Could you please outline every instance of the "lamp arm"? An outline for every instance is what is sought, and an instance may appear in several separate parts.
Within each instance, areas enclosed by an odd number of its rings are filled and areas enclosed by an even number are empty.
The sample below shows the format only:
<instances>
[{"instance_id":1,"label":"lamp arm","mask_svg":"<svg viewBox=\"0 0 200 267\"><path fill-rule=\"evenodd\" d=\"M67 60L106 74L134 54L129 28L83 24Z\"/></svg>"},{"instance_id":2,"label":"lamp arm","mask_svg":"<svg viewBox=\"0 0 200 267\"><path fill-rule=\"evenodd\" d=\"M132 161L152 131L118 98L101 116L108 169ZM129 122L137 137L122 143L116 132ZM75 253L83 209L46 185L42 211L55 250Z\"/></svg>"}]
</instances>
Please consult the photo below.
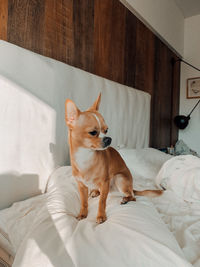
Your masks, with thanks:
<instances>
[{"instance_id":1,"label":"lamp arm","mask_svg":"<svg viewBox=\"0 0 200 267\"><path fill-rule=\"evenodd\" d=\"M189 118L190 116L194 110L200 102L200 99L191 111L188 116Z\"/></svg>"},{"instance_id":2,"label":"lamp arm","mask_svg":"<svg viewBox=\"0 0 200 267\"><path fill-rule=\"evenodd\" d=\"M173 58L172 59L172 64L174 64L179 61L180 62L182 62L193 68L198 71L200 71L200 69L194 66L188 62L180 58L176 60Z\"/></svg>"}]
</instances>

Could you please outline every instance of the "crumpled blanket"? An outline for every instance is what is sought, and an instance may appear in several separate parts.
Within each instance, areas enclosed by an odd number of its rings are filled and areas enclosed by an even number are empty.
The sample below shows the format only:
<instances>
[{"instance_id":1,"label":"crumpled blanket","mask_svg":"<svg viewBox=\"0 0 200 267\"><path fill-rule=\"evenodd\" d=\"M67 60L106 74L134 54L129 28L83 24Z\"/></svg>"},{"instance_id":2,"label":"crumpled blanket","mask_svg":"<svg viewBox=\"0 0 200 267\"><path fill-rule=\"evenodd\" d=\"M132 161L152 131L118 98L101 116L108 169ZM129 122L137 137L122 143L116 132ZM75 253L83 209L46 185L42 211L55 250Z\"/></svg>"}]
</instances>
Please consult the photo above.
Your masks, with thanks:
<instances>
[{"instance_id":1,"label":"crumpled blanket","mask_svg":"<svg viewBox=\"0 0 200 267\"><path fill-rule=\"evenodd\" d=\"M196 267L200 267L200 159L191 155L187 155L183 156L177 156L167 161L162 167L155 179L157 185L167 189L161 197L152 199L153 202L160 214L163 220L174 235L187 259Z\"/></svg>"},{"instance_id":2,"label":"crumpled blanket","mask_svg":"<svg viewBox=\"0 0 200 267\"><path fill-rule=\"evenodd\" d=\"M15 247L18 247L13 267L34 267L38 266L59 267L65 266L72 267L106 266L113 267L131 266L143 267L145 266L180 267L192 266L184 258L183 254L173 236L168 230L151 202L142 197L138 197L136 202L130 202L125 205L120 205L121 196L115 193L110 193L107 200L107 221L101 225L96 224L96 216L99 198L89 199L89 213L87 219L78 222L76 218L80 208L80 200L76 182L72 176L71 167L61 167L52 174L47 187L47 192L42 199L38 200L38 206L35 202L29 207L24 207L23 202L20 209L22 217L12 218L12 210L8 209L6 217L10 216L8 228L12 227L12 233L9 228L10 238L15 244ZM24 233L24 227L19 227L26 224L28 230ZM34 212L34 218L30 215Z\"/></svg>"},{"instance_id":3,"label":"crumpled blanket","mask_svg":"<svg viewBox=\"0 0 200 267\"><path fill-rule=\"evenodd\" d=\"M200 202L200 158L190 155L180 156L174 157L166 162L162 167L157 176L155 180L156 184L166 189L172 190L179 198L189 202Z\"/></svg>"}]
</instances>

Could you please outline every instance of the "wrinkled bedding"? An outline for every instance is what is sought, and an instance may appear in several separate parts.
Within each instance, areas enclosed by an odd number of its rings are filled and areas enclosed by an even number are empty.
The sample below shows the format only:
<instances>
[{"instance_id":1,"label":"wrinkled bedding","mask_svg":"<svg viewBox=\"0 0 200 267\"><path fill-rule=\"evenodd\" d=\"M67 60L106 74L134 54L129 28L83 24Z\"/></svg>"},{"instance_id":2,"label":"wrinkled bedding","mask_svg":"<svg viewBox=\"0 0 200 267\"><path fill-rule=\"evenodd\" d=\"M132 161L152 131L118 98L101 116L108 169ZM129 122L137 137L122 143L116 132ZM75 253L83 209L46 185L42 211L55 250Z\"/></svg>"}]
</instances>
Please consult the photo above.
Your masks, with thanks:
<instances>
[{"instance_id":1,"label":"wrinkled bedding","mask_svg":"<svg viewBox=\"0 0 200 267\"><path fill-rule=\"evenodd\" d=\"M99 226L95 221L99 198L89 199L89 211L88 218L78 222L76 218L80 207L80 201L76 183L71 173L71 167L61 167L54 171L49 180L45 194L16 203L10 208L0 211L0 220L5 230L8 234L16 254L13 266L82 266L134 266L140 267L149 266L190 266L191 262L195 267L199 267L200 212L198 198L198 170L199 162L196 157L183 156L184 164L181 157L171 157L154 149L147 148L138 150L124 149L119 151L133 174L134 180L134 188L138 190L149 188L156 188L155 183L167 189L162 196L151 200L144 197L137 197L137 202L131 202L126 205L120 205L121 195L115 191L110 193L107 202L107 221ZM179 191L175 189L177 183L181 186L181 181L185 183ZM190 170L186 179L180 179L188 169ZM177 169L176 160L180 170L173 179L173 174ZM191 193L191 187L197 184L195 194ZM195 175L191 170L195 168ZM191 186L187 184L189 178ZM189 197L190 201L184 198ZM172 181L176 178L177 182Z\"/></svg>"},{"instance_id":2,"label":"wrinkled bedding","mask_svg":"<svg viewBox=\"0 0 200 267\"><path fill-rule=\"evenodd\" d=\"M117 193L113 192L109 195L107 203L107 215L108 219L104 224L97 225L95 220L98 202L98 198L89 200L89 211L88 218L79 222L76 219L80 206L79 194L76 183L71 173L71 167L61 167L54 172L49 181L46 194L32 199L17 203L10 208L4 211L4 218L7 218L7 229L11 240L17 252L13 266L60 266L110 266L133 266L133 264L138 267L150 266L154 267L159 266L191 266L185 259L182 252L173 236L165 226L153 205L150 201L143 197L138 197L136 202L131 202L126 205L120 205L121 196Z\"/></svg>"},{"instance_id":3,"label":"wrinkled bedding","mask_svg":"<svg viewBox=\"0 0 200 267\"><path fill-rule=\"evenodd\" d=\"M159 185L167 189L163 196L152 200L157 209L160 213L164 222L165 222L170 230L175 236L187 259L196 267L200 267L200 158L190 155L186 156L181 156L175 157L167 161L163 166L156 177L156 184Z\"/></svg>"}]
</instances>

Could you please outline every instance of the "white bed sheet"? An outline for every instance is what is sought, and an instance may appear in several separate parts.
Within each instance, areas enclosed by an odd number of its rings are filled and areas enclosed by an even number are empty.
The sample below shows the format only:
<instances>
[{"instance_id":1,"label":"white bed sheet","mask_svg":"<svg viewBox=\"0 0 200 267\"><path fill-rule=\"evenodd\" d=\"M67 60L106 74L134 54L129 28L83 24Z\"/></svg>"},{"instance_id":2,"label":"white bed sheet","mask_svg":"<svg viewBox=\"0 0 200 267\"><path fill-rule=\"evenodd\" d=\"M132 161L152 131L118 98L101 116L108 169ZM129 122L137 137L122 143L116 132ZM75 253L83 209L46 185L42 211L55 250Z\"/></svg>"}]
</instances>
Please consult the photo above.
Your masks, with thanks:
<instances>
[{"instance_id":1,"label":"white bed sheet","mask_svg":"<svg viewBox=\"0 0 200 267\"><path fill-rule=\"evenodd\" d=\"M121 196L116 193L111 193L108 198L106 211L107 211L108 220L103 224L97 225L95 221L97 210L98 198L89 200L89 213L87 218L79 222L75 218L78 214L80 206L79 194L76 183L71 173L71 167L61 167L54 172L49 181L47 192L40 199L36 198L21 202L4 211L4 219L9 217L6 227L10 238L15 247L18 248L13 266L27 267L28 266L69 266L94 267L103 266L115 267L120 266L154 267L159 266L168 267L174 266L178 267L191 266L184 258L183 254L175 239L164 224L152 203L143 197L139 197L136 202L131 202L126 205L120 205ZM15 210L18 213L17 224L13 214Z\"/></svg>"}]
</instances>

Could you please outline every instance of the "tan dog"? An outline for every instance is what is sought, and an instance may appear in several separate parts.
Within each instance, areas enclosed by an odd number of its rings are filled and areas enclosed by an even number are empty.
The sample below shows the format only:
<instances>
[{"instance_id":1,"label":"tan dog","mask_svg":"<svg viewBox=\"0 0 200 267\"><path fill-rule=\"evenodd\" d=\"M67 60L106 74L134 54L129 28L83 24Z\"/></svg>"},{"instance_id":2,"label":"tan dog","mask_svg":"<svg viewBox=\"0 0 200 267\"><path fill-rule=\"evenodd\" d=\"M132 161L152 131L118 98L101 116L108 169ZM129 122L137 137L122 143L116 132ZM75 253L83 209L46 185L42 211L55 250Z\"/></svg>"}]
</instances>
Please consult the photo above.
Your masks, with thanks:
<instances>
[{"instance_id":1,"label":"tan dog","mask_svg":"<svg viewBox=\"0 0 200 267\"><path fill-rule=\"evenodd\" d=\"M71 100L67 99L65 109L66 107L66 123L69 129L69 139L71 163L72 167L72 172L78 184L80 194L81 204L80 214L76 217L80 220L87 217L88 211L88 187L91 191L92 198L93 197L100 195L98 213L96 219L97 223L103 223L106 219L106 201L109 190L111 180L114 179L114 182L117 187L124 195L121 204L136 200L134 194L153 197L163 194L161 190L151 190L137 191L133 190L133 181L131 173L119 153L113 148L109 146L112 140L111 138L104 136L107 134L108 128L102 116L98 111L101 98L101 93L92 106L86 112L81 112Z\"/></svg>"}]
</instances>

